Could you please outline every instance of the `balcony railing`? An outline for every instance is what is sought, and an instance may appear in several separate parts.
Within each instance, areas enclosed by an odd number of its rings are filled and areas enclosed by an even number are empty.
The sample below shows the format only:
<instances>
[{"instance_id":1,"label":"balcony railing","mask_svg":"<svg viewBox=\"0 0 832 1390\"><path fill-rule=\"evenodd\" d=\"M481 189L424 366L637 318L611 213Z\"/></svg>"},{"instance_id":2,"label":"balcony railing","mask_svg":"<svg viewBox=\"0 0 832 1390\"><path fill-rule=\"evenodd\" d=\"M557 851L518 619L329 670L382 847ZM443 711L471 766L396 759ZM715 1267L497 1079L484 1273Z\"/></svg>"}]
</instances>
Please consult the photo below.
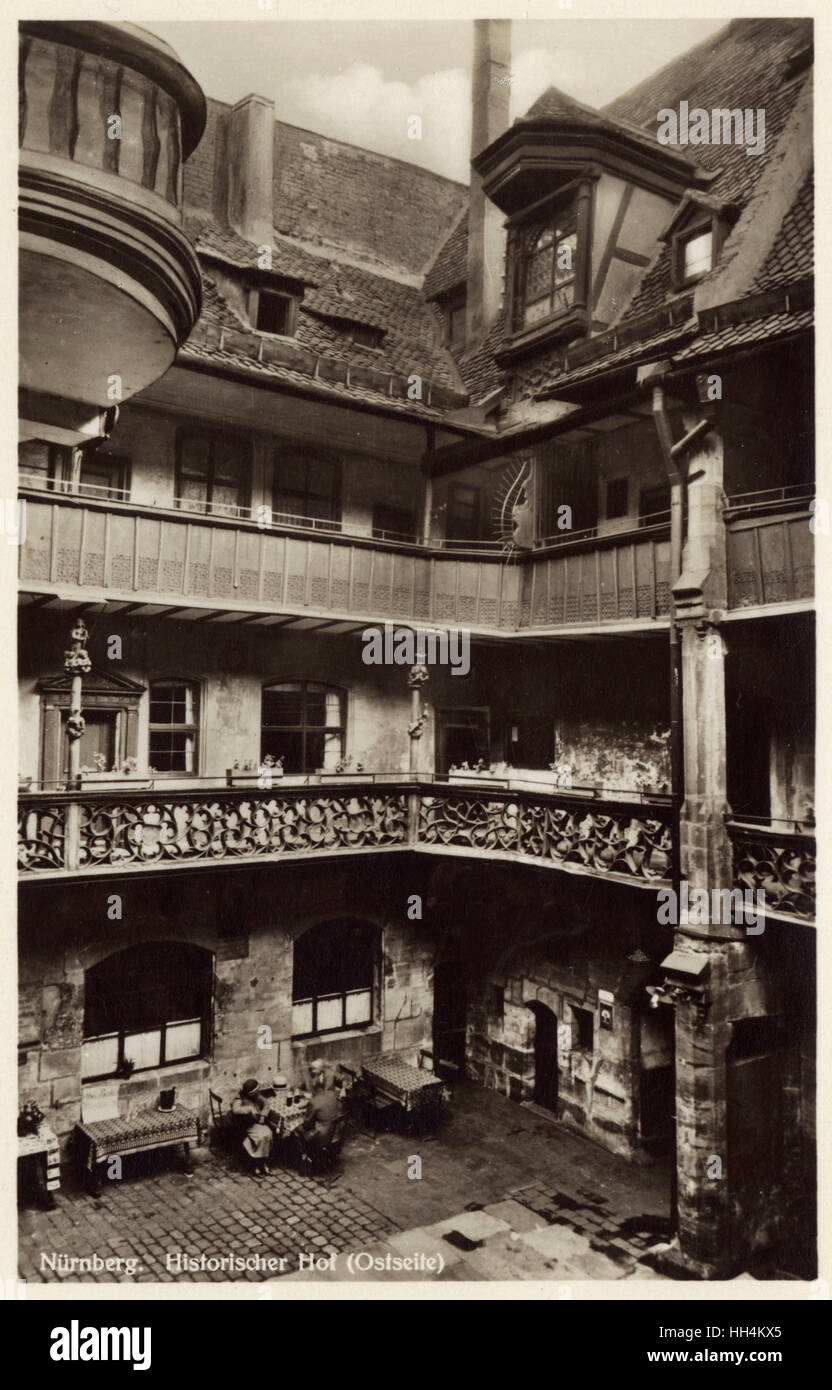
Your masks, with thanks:
<instances>
[{"instance_id":1,"label":"balcony railing","mask_svg":"<svg viewBox=\"0 0 832 1390\"><path fill-rule=\"evenodd\" d=\"M280 611L452 625L489 631L662 617L669 609L669 561L667 541L653 531L636 531L512 557L470 541L471 549L450 553L448 548L418 546L340 530L321 532L272 522L266 526L222 515L121 503L111 496L84 496L94 485L85 485L83 493L52 495L42 480L37 488L25 482L22 489L27 503L25 544L20 547L20 581L37 586L68 586L86 596L180 600L250 611Z\"/></svg>"},{"instance_id":2,"label":"balcony railing","mask_svg":"<svg viewBox=\"0 0 832 1390\"><path fill-rule=\"evenodd\" d=\"M811 600L814 593L814 538L810 529L812 514L809 503L813 494L811 489L790 487L730 497L726 511L729 608L738 608Z\"/></svg>"},{"instance_id":3,"label":"balcony railing","mask_svg":"<svg viewBox=\"0 0 832 1390\"><path fill-rule=\"evenodd\" d=\"M733 852L733 880L735 888L765 893L766 912L814 921L816 903L815 876L816 838L811 824L802 821L750 820L728 820L727 826Z\"/></svg>"},{"instance_id":4,"label":"balcony railing","mask_svg":"<svg viewBox=\"0 0 832 1390\"><path fill-rule=\"evenodd\" d=\"M23 878L54 878L81 872L119 874L139 869L253 861L270 861L364 851L412 850L514 859L654 887L666 881L671 857L671 809L668 798L633 800L596 798L577 792L523 792L495 787L456 787L422 777L360 775L339 785L280 787L271 789L117 790L22 794L19 802L19 865Z\"/></svg>"}]
</instances>

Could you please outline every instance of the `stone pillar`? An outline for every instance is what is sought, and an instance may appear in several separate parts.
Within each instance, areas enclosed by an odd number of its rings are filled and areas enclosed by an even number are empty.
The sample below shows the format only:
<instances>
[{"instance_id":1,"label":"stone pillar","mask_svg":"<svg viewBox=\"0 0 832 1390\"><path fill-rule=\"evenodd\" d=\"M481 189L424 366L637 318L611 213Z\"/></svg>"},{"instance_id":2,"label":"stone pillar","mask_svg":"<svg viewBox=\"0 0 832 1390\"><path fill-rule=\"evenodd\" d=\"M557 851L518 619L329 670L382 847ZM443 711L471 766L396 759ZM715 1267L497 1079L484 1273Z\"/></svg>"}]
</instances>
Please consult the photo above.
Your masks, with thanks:
<instances>
[{"instance_id":1,"label":"stone pillar","mask_svg":"<svg viewBox=\"0 0 832 1390\"><path fill-rule=\"evenodd\" d=\"M692 450L687 469L688 522L681 577L674 586L674 605L681 635L684 768L684 792L680 818L680 879L689 891L731 887L731 849L726 830L727 788L724 642L720 624L726 601L726 551L722 510L723 454L721 437L715 428ZM726 1020L725 937L741 936L741 930L712 923L682 920L681 913L673 945L694 960L707 956L707 1007L701 1008L696 999L678 994L675 1007L676 1071L676 1148L679 1245L684 1262L696 1272L710 1277L723 1271L730 1261L731 1237L727 1168L726 1055L732 1032ZM684 421L686 430L702 415Z\"/></svg>"},{"instance_id":2,"label":"stone pillar","mask_svg":"<svg viewBox=\"0 0 832 1390\"><path fill-rule=\"evenodd\" d=\"M228 221L246 239L255 243L271 246L273 238L273 199L275 114L273 101L251 94L235 104L231 112L228 145Z\"/></svg>"}]
</instances>

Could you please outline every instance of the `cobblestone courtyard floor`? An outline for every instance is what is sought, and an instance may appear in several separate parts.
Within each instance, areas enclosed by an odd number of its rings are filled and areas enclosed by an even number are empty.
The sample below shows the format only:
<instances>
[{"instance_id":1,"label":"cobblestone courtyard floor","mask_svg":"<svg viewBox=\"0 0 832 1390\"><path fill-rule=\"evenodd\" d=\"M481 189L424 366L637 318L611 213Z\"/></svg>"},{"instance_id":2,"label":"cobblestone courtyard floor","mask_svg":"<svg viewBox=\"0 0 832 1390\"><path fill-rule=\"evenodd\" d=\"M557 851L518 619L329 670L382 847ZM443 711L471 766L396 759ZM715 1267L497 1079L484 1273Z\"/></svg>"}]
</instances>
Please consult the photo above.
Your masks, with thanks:
<instances>
[{"instance_id":1,"label":"cobblestone courtyard floor","mask_svg":"<svg viewBox=\"0 0 832 1390\"><path fill-rule=\"evenodd\" d=\"M259 1283L278 1278L278 1272L182 1269L176 1256L283 1258L283 1276L295 1279L537 1279L560 1280L658 1277L640 1260L660 1241L668 1207L668 1171L664 1165L638 1166L619 1159L540 1114L471 1085L462 1084L436 1136L367 1132L353 1121L343 1151L340 1174L330 1187L283 1167L258 1182L206 1146L193 1151L195 1176L187 1178L168 1154L148 1154L142 1170L125 1162L122 1180L108 1184L99 1200L78 1189L67 1172L53 1212L25 1208L21 1213L20 1275L30 1282L192 1282L241 1280ZM43 1255L122 1260L121 1273L59 1273L44 1263ZM395 1260L421 1254L435 1261L430 1270L395 1269ZM375 1258L379 1268L349 1271L347 1256L359 1252ZM308 1271L309 1256L330 1261L334 1268ZM124 1273L126 1260L136 1260L134 1273Z\"/></svg>"}]
</instances>

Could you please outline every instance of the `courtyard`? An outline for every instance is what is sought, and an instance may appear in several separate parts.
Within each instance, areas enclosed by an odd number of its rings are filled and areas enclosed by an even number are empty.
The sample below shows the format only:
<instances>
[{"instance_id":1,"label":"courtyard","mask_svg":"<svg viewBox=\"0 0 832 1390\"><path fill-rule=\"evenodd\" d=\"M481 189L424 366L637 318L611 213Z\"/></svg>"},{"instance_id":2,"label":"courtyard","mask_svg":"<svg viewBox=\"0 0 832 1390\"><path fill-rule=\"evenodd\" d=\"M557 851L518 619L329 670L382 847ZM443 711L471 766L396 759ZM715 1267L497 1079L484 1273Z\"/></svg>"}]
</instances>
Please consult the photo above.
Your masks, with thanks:
<instances>
[{"instance_id":1,"label":"courtyard","mask_svg":"<svg viewBox=\"0 0 832 1390\"><path fill-rule=\"evenodd\" d=\"M666 1241L670 1178L666 1164L633 1165L561 1126L535 1106L519 1105L470 1083L460 1083L436 1133L426 1136L371 1130L352 1120L337 1170L327 1178L311 1179L283 1166L257 1182L228 1155L204 1146L193 1150L194 1175L187 1178L170 1152L153 1153L125 1165L121 1180L108 1183L97 1200L82 1190L67 1164L54 1210L21 1210L20 1277L30 1282L170 1282L374 1279L459 1280L519 1279L559 1281L659 1277L644 1258Z\"/></svg>"}]
</instances>

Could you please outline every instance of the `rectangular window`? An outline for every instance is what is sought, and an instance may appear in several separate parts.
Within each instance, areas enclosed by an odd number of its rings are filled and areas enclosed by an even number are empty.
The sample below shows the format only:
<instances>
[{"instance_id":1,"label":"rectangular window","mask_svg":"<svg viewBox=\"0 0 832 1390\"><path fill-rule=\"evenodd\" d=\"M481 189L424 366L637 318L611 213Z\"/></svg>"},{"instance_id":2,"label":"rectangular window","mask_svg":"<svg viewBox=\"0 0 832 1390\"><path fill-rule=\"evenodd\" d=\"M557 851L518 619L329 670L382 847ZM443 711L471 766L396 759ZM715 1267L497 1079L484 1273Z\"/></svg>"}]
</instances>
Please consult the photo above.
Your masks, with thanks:
<instances>
[{"instance_id":1,"label":"rectangular window","mask_svg":"<svg viewBox=\"0 0 832 1390\"><path fill-rule=\"evenodd\" d=\"M180 437L176 487L176 503L181 509L235 516L248 509L250 498L250 447L248 441L200 431L184 434Z\"/></svg>"},{"instance_id":2,"label":"rectangular window","mask_svg":"<svg viewBox=\"0 0 832 1390\"><path fill-rule=\"evenodd\" d=\"M480 488L452 482L448 487L446 538L454 540L473 540L482 538L482 493Z\"/></svg>"},{"instance_id":3,"label":"rectangular window","mask_svg":"<svg viewBox=\"0 0 832 1390\"><path fill-rule=\"evenodd\" d=\"M82 1064L82 1081L117 1074L125 1063L132 1063L132 1070L141 1071L201 1056L207 1036L206 1023L210 1013L212 965L209 953L187 945L170 942L129 948L108 957L86 973Z\"/></svg>"},{"instance_id":4,"label":"rectangular window","mask_svg":"<svg viewBox=\"0 0 832 1390\"><path fill-rule=\"evenodd\" d=\"M594 1017L592 1010L571 1005L573 1017L573 1034L572 1041L573 1049L591 1053L593 1049Z\"/></svg>"},{"instance_id":5,"label":"rectangular window","mask_svg":"<svg viewBox=\"0 0 832 1390\"><path fill-rule=\"evenodd\" d=\"M34 440L20 442L18 449L18 462L21 485L53 490L56 481L62 477L63 467L63 456L67 451L59 446Z\"/></svg>"},{"instance_id":6,"label":"rectangular window","mask_svg":"<svg viewBox=\"0 0 832 1390\"><path fill-rule=\"evenodd\" d=\"M374 538L379 539L409 540L415 541L416 537L415 518L413 512L405 508L376 504L373 509L372 532Z\"/></svg>"},{"instance_id":7,"label":"rectangular window","mask_svg":"<svg viewBox=\"0 0 832 1390\"><path fill-rule=\"evenodd\" d=\"M279 523L302 525L315 524L316 529L340 530L341 512L341 466L337 459L299 449L291 450L279 451L275 461L275 475L273 499L274 520Z\"/></svg>"},{"instance_id":8,"label":"rectangular window","mask_svg":"<svg viewBox=\"0 0 832 1390\"><path fill-rule=\"evenodd\" d=\"M352 334L352 341L355 346L377 349L382 345L383 331L377 327L366 325L355 325Z\"/></svg>"},{"instance_id":9,"label":"rectangular window","mask_svg":"<svg viewBox=\"0 0 832 1390\"><path fill-rule=\"evenodd\" d=\"M577 235L573 219L559 220L543 228L537 227L526 233L523 242L522 293L522 319L517 327L529 327L569 308L574 300L577 247Z\"/></svg>"},{"instance_id":10,"label":"rectangular window","mask_svg":"<svg viewBox=\"0 0 832 1390\"><path fill-rule=\"evenodd\" d=\"M697 232L685 239L682 244L682 279L686 281L701 277L712 268L713 258L713 236L712 229Z\"/></svg>"},{"instance_id":11,"label":"rectangular window","mask_svg":"<svg viewBox=\"0 0 832 1390\"><path fill-rule=\"evenodd\" d=\"M283 336L294 336L294 303L291 297L260 289L257 295L256 327L258 331Z\"/></svg>"},{"instance_id":12,"label":"rectangular window","mask_svg":"<svg viewBox=\"0 0 832 1390\"><path fill-rule=\"evenodd\" d=\"M295 940L293 966L293 1002L292 1025L293 1036L320 1034L364 1026L372 1022L373 990L378 933L376 929L365 923L345 921L324 923L305 932Z\"/></svg>"},{"instance_id":13,"label":"rectangular window","mask_svg":"<svg viewBox=\"0 0 832 1390\"><path fill-rule=\"evenodd\" d=\"M341 691L315 682L286 682L263 689L262 700L261 759L282 760L283 772L292 773L314 772L319 770L334 771L344 755L345 729L345 699Z\"/></svg>"},{"instance_id":14,"label":"rectangular window","mask_svg":"<svg viewBox=\"0 0 832 1390\"><path fill-rule=\"evenodd\" d=\"M606 487L606 499L605 520L611 520L627 516L628 512L629 481L627 477L608 480Z\"/></svg>"},{"instance_id":15,"label":"rectangular window","mask_svg":"<svg viewBox=\"0 0 832 1390\"><path fill-rule=\"evenodd\" d=\"M195 773L197 768L198 710L198 689L193 683L172 681L152 681L150 688L150 724L148 761L151 771L158 773Z\"/></svg>"},{"instance_id":16,"label":"rectangular window","mask_svg":"<svg viewBox=\"0 0 832 1390\"><path fill-rule=\"evenodd\" d=\"M669 521L670 503L670 485L664 484L651 488L641 490L639 502L639 525L644 526L661 524Z\"/></svg>"},{"instance_id":17,"label":"rectangular window","mask_svg":"<svg viewBox=\"0 0 832 1390\"><path fill-rule=\"evenodd\" d=\"M96 452L84 456L81 466L79 481L79 493L88 497L114 501L126 501L128 497L128 478L129 462L125 457Z\"/></svg>"}]
</instances>

